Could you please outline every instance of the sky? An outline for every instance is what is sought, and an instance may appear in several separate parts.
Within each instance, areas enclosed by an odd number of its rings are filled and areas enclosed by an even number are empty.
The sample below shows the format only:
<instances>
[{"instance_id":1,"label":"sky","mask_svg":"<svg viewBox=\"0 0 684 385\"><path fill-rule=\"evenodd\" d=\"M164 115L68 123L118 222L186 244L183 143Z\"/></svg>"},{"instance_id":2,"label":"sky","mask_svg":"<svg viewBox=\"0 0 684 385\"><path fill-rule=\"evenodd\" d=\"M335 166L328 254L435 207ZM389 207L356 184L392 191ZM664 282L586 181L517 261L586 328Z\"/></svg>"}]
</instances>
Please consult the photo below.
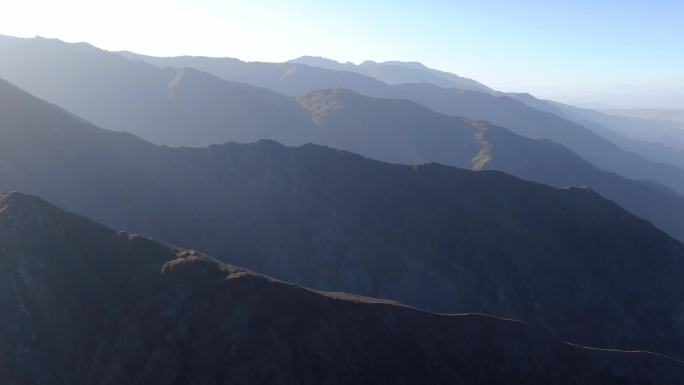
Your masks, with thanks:
<instances>
[{"instance_id":1,"label":"sky","mask_svg":"<svg viewBox=\"0 0 684 385\"><path fill-rule=\"evenodd\" d=\"M179 55L184 54L233 57L245 60L283 61L304 55L325 56L339 61L388 60L420 61L429 66L475 79L502 91L527 91L543 97L591 95L600 103L602 95L620 94L651 95L684 94L684 1L680 0L422 0L364 0L191 0L128 0L108 1L86 0L0 0L0 34L29 37L38 35L73 42L85 41L108 50L126 50L155 55Z\"/></svg>"}]
</instances>

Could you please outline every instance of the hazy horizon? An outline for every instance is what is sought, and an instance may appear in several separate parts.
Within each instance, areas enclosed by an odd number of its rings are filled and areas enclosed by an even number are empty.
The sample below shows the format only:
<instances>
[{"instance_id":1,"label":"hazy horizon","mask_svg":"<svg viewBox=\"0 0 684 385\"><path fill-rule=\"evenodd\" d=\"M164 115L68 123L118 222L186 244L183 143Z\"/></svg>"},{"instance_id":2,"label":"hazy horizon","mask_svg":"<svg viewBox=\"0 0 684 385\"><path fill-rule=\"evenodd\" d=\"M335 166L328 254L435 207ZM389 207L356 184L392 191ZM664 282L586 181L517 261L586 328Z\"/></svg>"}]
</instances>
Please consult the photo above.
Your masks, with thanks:
<instances>
[{"instance_id":1,"label":"hazy horizon","mask_svg":"<svg viewBox=\"0 0 684 385\"><path fill-rule=\"evenodd\" d=\"M583 0L572 4L531 0L513 4L500 0L484 3L475 1L435 2L428 8L415 1L396 3L381 1L369 5L359 1L318 3L302 0L290 2L271 0L257 5L246 1L148 1L141 3L129 0L106 4L77 0L54 2L29 0L6 5L0 16L0 34L23 37L42 36L72 42L87 42L107 50L128 50L139 53L160 56L192 55L236 58L247 61L280 62L306 55L321 56L342 62L383 61L418 61L430 67L471 78L498 90L509 92L529 92L540 97L587 105L602 105L624 108L677 108L684 104L684 69L679 65L684 59L684 26L679 22L684 14L684 3L664 0L655 4L643 1L625 3L612 0L599 3Z\"/></svg>"}]
</instances>

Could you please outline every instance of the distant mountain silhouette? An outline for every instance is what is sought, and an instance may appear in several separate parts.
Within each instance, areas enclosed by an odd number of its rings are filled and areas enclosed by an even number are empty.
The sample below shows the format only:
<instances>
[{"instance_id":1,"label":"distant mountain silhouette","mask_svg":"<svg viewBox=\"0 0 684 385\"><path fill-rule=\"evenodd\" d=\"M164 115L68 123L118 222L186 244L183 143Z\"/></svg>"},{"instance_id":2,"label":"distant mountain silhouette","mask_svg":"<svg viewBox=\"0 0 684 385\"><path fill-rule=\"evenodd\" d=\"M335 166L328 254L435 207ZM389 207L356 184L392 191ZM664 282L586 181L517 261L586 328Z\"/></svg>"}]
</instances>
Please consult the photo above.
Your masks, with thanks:
<instances>
[{"instance_id":1,"label":"distant mountain silhouette","mask_svg":"<svg viewBox=\"0 0 684 385\"><path fill-rule=\"evenodd\" d=\"M661 122L640 118L612 116L596 111L574 107L559 103L551 102L554 107L567 118L581 123L585 126L624 149L634 152L648 159L673 165L684 170L684 130L673 123Z\"/></svg>"},{"instance_id":2,"label":"distant mountain silhouette","mask_svg":"<svg viewBox=\"0 0 684 385\"><path fill-rule=\"evenodd\" d=\"M152 240L110 230L84 218L64 212L36 197L16 193L0 195L0 305L4 311L0 328L0 373L5 384L97 385L102 384L190 385L223 384L385 384L389 383L510 384L635 384L672 385L684 382L684 363L650 353L594 350L560 342L544 332L525 323L474 314L447 316L425 313L393 303L338 293L315 292L221 263L198 253L167 246Z\"/></svg>"},{"instance_id":3,"label":"distant mountain silhouette","mask_svg":"<svg viewBox=\"0 0 684 385\"><path fill-rule=\"evenodd\" d=\"M422 83L427 83L448 88L454 88L484 92L493 91L488 87L471 79L465 78L446 72L436 70L429 68L418 62L404 62L396 61L382 62L366 61L358 65L351 63L341 63L321 57L304 56L288 62L302 64L314 67L319 67L339 71L349 71L372 77L389 84Z\"/></svg>"},{"instance_id":4,"label":"distant mountain silhouette","mask_svg":"<svg viewBox=\"0 0 684 385\"><path fill-rule=\"evenodd\" d=\"M586 189L559 189L521 180L496 171L476 172L438 165L406 166L385 164L342 151L313 145L290 148L268 141L245 145L229 144L200 149L155 146L128 134L105 131L5 83L0 83L0 191L27 191L116 228L153 236L174 244L205 251L239 265L314 288L387 298L438 312L477 312L525 320L552 330L560 338L584 345L626 349L638 348L684 357L684 328L679 314L684 298L684 246L651 225Z\"/></svg>"},{"instance_id":5,"label":"distant mountain silhouette","mask_svg":"<svg viewBox=\"0 0 684 385\"><path fill-rule=\"evenodd\" d=\"M617 116L635 118L666 123L672 123L683 129L684 129L684 109L625 109L608 108L599 111L612 116Z\"/></svg>"},{"instance_id":6,"label":"distant mountain silhouette","mask_svg":"<svg viewBox=\"0 0 684 385\"><path fill-rule=\"evenodd\" d=\"M684 129L679 128L675 122L664 122L634 117L612 116L601 112L569 105L552 101L538 99L528 94L509 94L514 98L533 107L559 115L584 126L623 149L633 152L653 161L669 164L684 170Z\"/></svg>"},{"instance_id":7,"label":"distant mountain silhouette","mask_svg":"<svg viewBox=\"0 0 684 385\"><path fill-rule=\"evenodd\" d=\"M122 53L127 57L144 61L162 67L189 67L210 73L227 80L243 82L271 89L288 95L299 96L322 89L346 88L367 96L410 100L443 114L487 121L506 128L520 135L535 139L549 139L566 147L603 170L617 173L630 179L654 181L672 188L680 194L684 194L684 170L670 165L650 161L641 156L623 149L581 125L550 112L534 108L507 95L477 92L459 89L450 89L430 84L411 84L389 85L376 79L347 71L336 71L290 63L250 63L232 59L197 57L184 57L162 58L126 53Z\"/></svg>"},{"instance_id":8,"label":"distant mountain silhouette","mask_svg":"<svg viewBox=\"0 0 684 385\"><path fill-rule=\"evenodd\" d=\"M156 143L178 146L203 146L230 141L251 142L267 137L289 144L302 144L312 128L307 115L292 101L272 91L239 83L228 82L192 69L160 69L148 64L127 60L118 55L103 51L87 44L67 44L59 41L39 38L23 39L0 37L0 72L3 77L46 100L54 103L105 128L130 132Z\"/></svg>"}]
</instances>

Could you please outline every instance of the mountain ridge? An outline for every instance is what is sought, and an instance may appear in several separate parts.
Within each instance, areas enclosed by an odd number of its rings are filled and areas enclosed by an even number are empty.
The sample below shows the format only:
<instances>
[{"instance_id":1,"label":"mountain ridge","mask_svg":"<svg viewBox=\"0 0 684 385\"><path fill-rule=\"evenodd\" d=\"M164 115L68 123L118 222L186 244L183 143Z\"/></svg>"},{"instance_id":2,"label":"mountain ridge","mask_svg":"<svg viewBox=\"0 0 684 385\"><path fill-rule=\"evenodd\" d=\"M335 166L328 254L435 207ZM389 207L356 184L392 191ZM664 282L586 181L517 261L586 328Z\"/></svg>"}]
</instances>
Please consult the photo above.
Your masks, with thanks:
<instances>
[{"instance_id":1,"label":"mountain ridge","mask_svg":"<svg viewBox=\"0 0 684 385\"><path fill-rule=\"evenodd\" d=\"M492 89L476 81L447 72L435 70L417 62L410 62L392 61L378 62L367 60L358 65L349 62L343 63L321 57L303 56L286 62L307 65L313 67L319 67L332 70L353 72L368 76L392 85L408 83L428 83L442 87L463 89L482 92L491 92Z\"/></svg>"},{"instance_id":2,"label":"mountain ridge","mask_svg":"<svg viewBox=\"0 0 684 385\"><path fill-rule=\"evenodd\" d=\"M208 253L256 271L320 290L345 292L389 299L437 312L475 312L526 320L550 329L564 340L599 347L648 350L676 356L684 355L684 329L678 320L684 285L678 278L683 270L684 246L648 223L587 189L559 189L522 180L497 171L474 172L436 164L417 166L390 165L343 151L310 144L295 148L264 140L253 144L232 143L204 148L176 148L156 146L129 135L101 130L22 93L30 102L0 104L0 190L17 190L39 195L53 203L116 228Z\"/></svg>"},{"instance_id":3,"label":"mountain ridge","mask_svg":"<svg viewBox=\"0 0 684 385\"><path fill-rule=\"evenodd\" d=\"M273 139L288 145L300 145L311 141L339 148L343 142L335 142L323 137L297 102L283 97L274 92L237 83L231 83L191 69L159 69L148 64L129 61L105 51L101 51L87 45L87 57L96 56L91 61L98 63L97 78L116 77L129 70L137 75L126 75L113 85L118 92L112 92L106 81L102 87L83 86L98 95L93 96L81 92L73 94L64 104L75 106L91 103L99 105L103 115L96 111L86 117L95 122L105 122L104 128L133 131L144 138L160 143L201 147L211 144L232 141L244 143L264 138ZM639 194L623 193L613 186L623 182L600 182L610 187L596 189L634 212L652 221L671 234L683 240L684 227L677 223L682 220L676 216L678 201L684 198L676 198L658 193L663 198L653 198L647 187L637 186ZM576 178L572 174L555 176L559 169L552 169L543 161L535 161L537 170L531 170L527 154L548 152L562 158L573 158L562 149L539 144L540 149L523 151L516 156L509 150L506 162L500 162L498 168L525 178L555 185L597 185L599 182L588 182L588 177ZM401 158L396 161L440 161L447 164L471 168L471 161L477 154L469 154L468 159L455 162L447 155L433 158L417 154L414 159ZM53 41L27 41L32 44L47 45L44 56L66 48L77 51L74 61L78 64L82 49L80 45L73 46ZM481 169L496 163L503 147L501 141L494 154L494 161L484 153L474 164ZM24 81L52 84L59 89L61 80L41 79L38 75ZM363 155L386 161L395 161L384 153L361 151ZM256 63L256 77L262 76L261 66L266 66L267 73L274 65L266 63ZM464 97L490 98L486 95L462 91ZM481 136L504 136L499 130L490 129ZM153 103L135 102L136 98L149 94ZM71 65L67 65L66 73L81 79L81 72L75 73ZM130 77L146 79L133 87L129 87ZM27 40L9 40L3 44L26 44ZM347 73L358 80L374 80L357 74ZM443 138L433 138L446 143L450 134L440 134ZM378 82L379 88L373 92L387 92L385 86ZM461 148L468 143L454 143L455 148ZM317 73L317 76L329 77L329 72ZM297 76L298 70L291 74L288 69L288 78ZM103 94L106 102L96 102ZM125 68L112 74L112 68ZM383 140L393 144L391 136ZM571 166L564 166L564 170L570 170ZM357 147L345 149L358 151ZM248 65L244 71L252 71ZM618 179L608 175L611 180Z\"/></svg>"},{"instance_id":4,"label":"mountain ridge","mask_svg":"<svg viewBox=\"0 0 684 385\"><path fill-rule=\"evenodd\" d=\"M345 89L316 91L296 99L311 116L318 128L318 136L312 142L357 153L370 158L392 163L409 164L437 163L475 170L499 170L524 179L558 187L573 186L588 186L641 217L649 220L680 240L684 238L684 221L680 221L676 213L684 210L684 199L663 186L653 186L642 182L626 180L615 174L604 172L560 145L547 140L534 140L517 135L503 128L484 122L442 115L414 102L403 100L370 98Z\"/></svg>"},{"instance_id":5,"label":"mountain ridge","mask_svg":"<svg viewBox=\"0 0 684 385\"><path fill-rule=\"evenodd\" d=\"M676 167L654 162L624 150L582 126L551 113L538 110L507 96L445 88L428 84L413 84L389 85L373 78L346 71L334 71L291 63L249 63L233 60L197 57L161 58L129 54L123 56L105 51L53 41L11 38L2 38L0 42L0 51L7 59L0 63L0 76L105 128L128 131L179 132L180 138L174 138L171 144L200 145L225 142L229 138L243 142L257 140L259 136L238 137L239 127L250 127L249 132L264 134L290 145L303 144L302 137L310 127L293 101L285 101L274 97L259 101L269 114L244 114L249 108L227 109L235 103L217 104L216 100L204 92L186 93L185 104L171 104L166 98L170 79L159 69L169 67L192 67L227 81L246 83L295 97L323 88L347 88L366 96L411 100L440 113L487 121L507 128L518 134L532 138L546 138L564 145L599 168L636 180L652 180L684 194L684 171ZM115 61L136 72L126 81L124 71L111 72L111 66ZM303 131L290 136L275 128L280 122ZM72 93L73 85L66 80L72 77L82 82L78 93ZM145 103L135 101L146 92L158 96L144 98ZM223 134L198 141L200 130L207 135ZM131 81L137 77L157 79L152 82ZM230 95L227 82L220 87L222 93ZM130 87L132 83L138 90L125 92L120 87ZM93 61L99 65L79 68ZM190 131L189 121L199 126ZM80 59L81 51L88 51L88 55ZM65 54L71 51L79 51L72 56ZM208 112L203 104L212 107ZM123 76L123 80L111 82ZM53 57L62 57L60 62ZM198 88L188 87L190 91Z\"/></svg>"},{"instance_id":6,"label":"mountain ridge","mask_svg":"<svg viewBox=\"0 0 684 385\"><path fill-rule=\"evenodd\" d=\"M347 71L337 71L313 67L303 68L291 63L251 63L207 57L198 58L180 57L162 58L129 53L124 56L134 60L139 60L161 67L171 66L196 68L226 80L237 80L276 91L289 96L300 96L322 89L346 88L366 96L394 99L408 99L443 114L487 121L506 128L517 134L534 139L548 139L563 145L599 168L635 180L651 180L669 187L684 195L684 170L668 164L655 162L623 149L590 130L577 123L550 112L534 108L510 96L499 93L485 93L460 89L451 89L429 84L405 84L389 85L374 78Z\"/></svg>"},{"instance_id":7,"label":"mountain ridge","mask_svg":"<svg viewBox=\"0 0 684 385\"><path fill-rule=\"evenodd\" d=\"M564 343L525 323L475 314L447 316L423 312L399 305L313 291L219 262L199 253L167 246L152 240L110 230L82 217L67 213L37 198L16 193L0 196L0 266L0 303L10 316L0 326L3 342L0 351L7 358L0 363L0 372L9 383L63 385L141 383L159 385L300 383L305 384L385 383L389 380L413 383L428 381L458 384L486 383L546 385L565 384L570 378L576 384L669 385L684 380L684 363L652 353L597 350ZM19 227L9 237L6 229L18 223L36 225ZM70 276L69 280L54 278Z\"/></svg>"},{"instance_id":8,"label":"mountain ridge","mask_svg":"<svg viewBox=\"0 0 684 385\"><path fill-rule=\"evenodd\" d=\"M6 59L0 62L1 79L13 78L12 83L106 129L131 132L147 140L166 145L200 147L229 141L252 142L265 136L290 144L302 144L302 138L310 136L311 123L295 102L273 91L236 82L229 82L190 68L159 68L140 61L133 61L86 44L68 44L57 40L0 38L0 50ZM30 52L21 51L26 43L31 46ZM29 66L37 72L25 72ZM288 127L285 133L279 126Z\"/></svg>"},{"instance_id":9,"label":"mountain ridge","mask_svg":"<svg viewBox=\"0 0 684 385\"><path fill-rule=\"evenodd\" d=\"M528 94L508 94L512 97L532 107L559 115L584 126L623 149L630 151L650 160L684 169L684 132L673 123L650 120L644 118L613 116L603 112L586 109L552 101L538 99Z\"/></svg>"}]
</instances>

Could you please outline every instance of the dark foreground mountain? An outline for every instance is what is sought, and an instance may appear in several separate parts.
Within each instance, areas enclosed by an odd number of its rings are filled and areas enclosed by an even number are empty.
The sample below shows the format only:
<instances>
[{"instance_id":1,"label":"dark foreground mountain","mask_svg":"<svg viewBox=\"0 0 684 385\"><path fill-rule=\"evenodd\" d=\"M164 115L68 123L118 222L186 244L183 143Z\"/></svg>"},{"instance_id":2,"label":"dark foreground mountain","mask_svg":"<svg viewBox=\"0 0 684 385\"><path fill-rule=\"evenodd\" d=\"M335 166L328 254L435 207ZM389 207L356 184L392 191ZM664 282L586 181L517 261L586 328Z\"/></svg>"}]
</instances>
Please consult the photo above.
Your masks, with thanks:
<instances>
[{"instance_id":1,"label":"dark foreground mountain","mask_svg":"<svg viewBox=\"0 0 684 385\"><path fill-rule=\"evenodd\" d=\"M589 346L647 350L684 356L684 326L681 319L684 300L684 247L651 225L587 189L559 189L520 180L499 172L474 172L439 165L407 166L384 164L342 151L311 145L291 149L268 140L248 145L229 144L202 149L158 147L129 135L102 130L7 84L0 107L0 190L30 192L114 227L148 235L172 243L205 251L237 264L313 288L346 292L391 299L438 312L479 312L529 321L555 331L561 338Z\"/></svg>"},{"instance_id":2,"label":"dark foreground mountain","mask_svg":"<svg viewBox=\"0 0 684 385\"><path fill-rule=\"evenodd\" d=\"M684 363L650 353L594 350L560 342L544 332L525 323L480 315L440 315L422 312L396 304L337 293L315 292L224 264L197 253L166 246L151 240L109 230L84 218L64 212L35 197L15 193L0 195L0 303L4 313L0 325L0 379L7 385L100 385L139 384L151 385L290 384L521 384L539 385L568 384L672 385L684 382Z\"/></svg>"},{"instance_id":3,"label":"dark foreground mountain","mask_svg":"<svg viewBox=\"0 0 684 385\"><path fill-rule=\"evenodd\" d=\"M349 151L382 161L406 164L438 163L477 170L499 170L529 180L560 187L571 186L587 186L639 216L652 222L679 240L684 240L684 198L664 187L645 182L627 180L618 175L600 170L564 147L547 140L534 140L514 134L506 129L484 122L442 115L410 101L372 98L341 89L313 92L297 99L304 109L310 112L317 128L313 142Z\"/></svg>"}]
</instances>

